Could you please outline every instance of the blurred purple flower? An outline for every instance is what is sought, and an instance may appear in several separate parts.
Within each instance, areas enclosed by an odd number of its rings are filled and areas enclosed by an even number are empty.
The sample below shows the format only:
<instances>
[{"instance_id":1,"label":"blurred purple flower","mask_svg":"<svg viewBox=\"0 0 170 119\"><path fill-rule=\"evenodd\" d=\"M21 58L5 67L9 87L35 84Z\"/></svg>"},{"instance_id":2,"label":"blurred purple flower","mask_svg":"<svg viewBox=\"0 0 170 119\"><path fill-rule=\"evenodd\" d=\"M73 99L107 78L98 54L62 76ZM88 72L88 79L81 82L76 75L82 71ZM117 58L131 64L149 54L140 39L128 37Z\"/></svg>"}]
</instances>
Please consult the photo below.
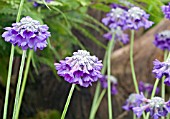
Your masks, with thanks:
<instances>
[{"instance_id":1,"label":"blurred purple flower","mask_svg":"<svg viewBox=\"0 0 170 119\"><path fill-rule=\"evenodd\" d=\"M141 95L133 93L131 94L130 94L124 105L123 104L122 108L127 111L132 110L132 108L136 107L140 105L142 101L140 101Z\"/></svg>"},{"instance_id":2,"label":"blurred purple flower","mask_svg":"<svg viewBox=\"0 0 170 119\"><path fill-rule=\"evenodd\" d=\"M153 43L155 44L155 46L163 50L169 50L170 52L170 30L166 30L164 31L163 31L155 35L155 39Z\"/></svg>"},{"instance_id":3,"label":"blurred purple flower","mask_svg":"<svg viewBox=\"0 0 170 119\"><path fill-rule=\"evenodd\" d=\"M164 13L165 18L170 19L170 3L167 4L169 5L165 5L161 7L162 9L163 15Z\"/></svg>"},{"instance_id":4,"label":"blurred purple flower","mask_svg":"<svg viewBox=\"0 0 170 119\"><path fill-rule=\"evenodd\" d=\"M154 73L156 78L161 79L164 75L165 77L164 83L169 86L170 86L170 60L168 60L164 62L160 62L160 61L156 59L153 63L154 65L152 72Z\"/></svg>"},{"instance_id":5,"label":"blurred purple flower","mask_svg":"<svg viewBox=\"0 0 170 119\"><path fill-rule=\"evenodd\" d=\"M149 14L146 14L146 12L140 8L138 7L133 7L129 9L126 15L126 29L130 29L137 30L141 27L144 27L146 29L152 26L153 24L153 22L148 20L149 18Z\"/></svg>"},{"instance_id":6,"label":"blurred purple flower","mask_svg":"<svg viewBox=\"0 0 170 119\"><path fill-rule=\"evenodd\" d=\"M148 83L143 83L145 82L141 81L139 83L139 92L143 92L145 94L146 93L151 95L153 89L153 85ZM156 94L158 94L160 90L159 89L157 86L156 90Z\"/></svg>"},{"instance_id":7,"label":"blurred purple flower","mask_svg":"<svg viewBox=\"0 0 170 119\"><path fill-rule=\"evenodd\" d=\"M34 0L28 0L29 2L33 2L34 7L37 7L41 5L42 4L40 4ZM46 3L49 3L54 0L45 0ZM42 1L43 3L43 0L39 0Z\"/></svg>"},{"instance_id":8,"label":"blurred purple flower","mask_svg":"<svg viewBox=\"0 0 170 119\"><path fill-rule=\"evenodd\" d=\"M145 97L145 100L142 105L137 106L133 108L133 112L138 116L139 119L141 115L142 115L143 111L150 112L151 117L153 117L155 119L159 119L161 117L165 117L169 112L169 101L167 102L165 102L163 98L158 97L154 97L151 99L146 99Z\"/></svg>"},{"instance_id":9,"label":"blurred purple flower","mask_svg":"<svg viewBox=\"0 0 170 119\"><path fill-rule=\"evenodd\" d=\"M118 6L116 7L114 6L109 13L106 14L106 17L102 19L102 23L103 21L104 25L109 26L110 29L114 29L118 27L118 26L122 28L120 29L125 29L125 27L126 23L125 25L127 11L124 9Z\"/></svg>"},{"instance_id":10,"label":"blurred purple flower","mask_svg":"<svg viewBox=\"0 0 170 119\"><path fill-rule=\"evenodd\" d=\"M72 57L66 57L65 60L61 60L60 63L55 63L56 70L58 71L58 75L64 77L65 80L70 83L79 84L80 86L87 87L90 85L92 85L92 82L94 82L98 80L99 77L100 79L102 75L101 74L100 69L101 71L103 64L102 66L101 60L100 62L96 56L90 56L90 53L84 50L79 50L76 52L74 52Z\"/></svg>"},{"instance_id":11,"label":"blurred purple flower","mask_svg":"<svg viewBox=\"0 0 170 119\"><path fill-rule=\"evenodd\" d=\"M12 27L8 27L4 28L6 30L2 35L6 42L9 42L13 44L13 45L17 45L23 49L23 50L27 50L28 48L33 49L36 51L38 47L41 51L42 50L47 46L47 41L46 41L49 36L50 36L50 32L48 32L49 27L46 25L40 25L40 22L36 20L34 20L30 17L28 16L21 19L20 22L14 23L13 22Z\"/></svg>"},{"instance_id":12,"label":"blurred purple flower","mask_svg":"<svg viewBox=\"0 0 170 119\"><path fill-rule=\"evenodd\" d=\"M117 86L117 80L114 76L110 76L111 86L111 91L112 95L114 95L118 93ZM100 79L101 86L105 89L108 87L107 80L107 76L105 75L103 75Z\"/></svg>"},{"instance_id":13,"label":"blurred purple flower","mask_svg":"<svg viewBox=\"0 0 170 119\"><path fill-rule=\"evenodd\" d=\"M112 38L112 35L115 34L115 38L113 38L117 41L119 41L123 43L124 44L130 43L129 42L129 38L127 34L123 33L123 32L120 27L118 27L114 29L111 29L111 31L103 35L103 37L109 40L113 39Z\"/></svg>"}]
</instances>

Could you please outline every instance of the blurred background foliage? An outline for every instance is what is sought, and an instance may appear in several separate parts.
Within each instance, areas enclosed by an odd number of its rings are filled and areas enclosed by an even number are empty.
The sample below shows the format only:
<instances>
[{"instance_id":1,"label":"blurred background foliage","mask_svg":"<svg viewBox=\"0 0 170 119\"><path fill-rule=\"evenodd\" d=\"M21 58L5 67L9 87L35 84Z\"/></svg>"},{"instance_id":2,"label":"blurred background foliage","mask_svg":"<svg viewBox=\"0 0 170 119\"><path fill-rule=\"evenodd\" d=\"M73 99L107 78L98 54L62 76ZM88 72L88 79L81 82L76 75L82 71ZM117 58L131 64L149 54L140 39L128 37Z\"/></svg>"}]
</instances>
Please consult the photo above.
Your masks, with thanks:
<instances>
[{"instance_id":1,"label":"blurred background foliage","mask_svg":"<svg viewBox=\"0 0 170 119\"><path fill-rule=\"evenodd\" d=\"M129 3L133 4L142 8L151 15L150 20L154 21L156 25L163 17L163 15L160 8L163 4L167 4L168 0L161 0L163 1L157 0L55 0L50 3L45 5L41 0L37 0L41 5L37 7L33 7L33 2L29 2L25 0L24 7L23 6L22 16L30 16L34 19L46 24L49 26L49 31L51 32L51 36L48 40L49 45L45 50L41 51L34 52L32 59L32 65L34 68L37 75L42 63L43 64L48 65L52 70L56 76L57 76L53 62L57 62L67 56L71 55L74 50L80 49L84 49L91 50L87 49L78 37L73 33L73 29L77 30L92 41L106 50L106 46L97 39L88 29L89 28L95 30L98 34L102 36L104 32L109 30L102 24L100 20L95 19L94 17L89 15L91 9L95 9L104 13L110 11L110 4L115 3L123 5L129 7ZM12 23L15 22L20 0L1 0L0 5L0 31L1 35L4 31L3 28L6 27L11 26ZM9 56L10 52L10 48L11 44L7 43L0 36L0 82L5 88L7 73ZM48 115L54 116L58 116L58 112L52 111L47 112L40 112L37 116L41 119L41 115L45 115L46 119L51 119ZM20 56L22 52L20 48L16 47L15 50L15 56Z\"/></svg>"}]
</instances>

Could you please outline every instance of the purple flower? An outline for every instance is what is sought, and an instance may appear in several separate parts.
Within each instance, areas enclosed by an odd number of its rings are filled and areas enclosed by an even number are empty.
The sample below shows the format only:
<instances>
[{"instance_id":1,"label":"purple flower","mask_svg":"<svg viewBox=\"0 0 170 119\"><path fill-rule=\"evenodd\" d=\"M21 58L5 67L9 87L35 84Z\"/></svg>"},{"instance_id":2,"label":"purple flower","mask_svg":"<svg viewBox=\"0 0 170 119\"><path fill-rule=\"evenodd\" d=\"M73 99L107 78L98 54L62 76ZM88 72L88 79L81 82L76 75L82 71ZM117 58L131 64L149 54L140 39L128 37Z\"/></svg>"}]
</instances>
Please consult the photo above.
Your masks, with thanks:
<instances>
[{"instance_id":1,"label":"purple flower","mask_svg":"<svg viewBox=\"0 0 170 119\"><path fill-rule=\"evenodd\" d=\"M166 30L164 31L163 31L155 35L155 39L153 43L155 44L155 46L163 50L169 50L170 52L170 30Z\"/></svg>"},{"instance_id":2,"label":"purple flower","mask_svg":"<svg viewBox=\"0 0 170 119\"><path fill-rule=\"evenodd\" d=\"M65 60L61 60L60 63L55 63L56 68L58 75L64 77L65 80L70 83L79 84L80 86L87 87L90 85L92 85L92 82L94 82L98 80L99 77L100 79L102 75L101 74L100 69L101 71L103 64L102 66L101 60L100 62L96 56L90 56L90 53L84 50L79 50L76 52L74 52L72 57L66 57Z\"/></svg>"},{"instance_id":3,"label":"purple flower","mask_svg":"<svg viewBox=\"0 0 170 119\"><path fill-rule=\"evenodd\" d=\"M139 119L142 114L144 110L145 111L149 106L150 105L147 105L139 107L135 107L134 106L133 111L137 116Z\"/></svg>"},{"instance_id":4,"label":"purple flower","mask_svg":"<svg viewBox=\"0 0 170 119\"><path fill-rule=\"evenodd\" d=\"M165 102L163 98L158 97L154 97L151 99L145 99L145 100L142 105L137 106L133 108L133 112L138 116L138 118L141 116L143 111L151 112L150 113L150 115L155 119L157 119L161 117L164 117L168 114L169 110L168 111L169 105L169 101L167 102Z\"/></svg>"},{"instance_id":5,"label":"purple flower","mask_svg":"<svg viewBox=\"0 0 170 119\"><path fill-rule=\"evenodd\" d=\"M145 93L152 95L151 94L153 89L153 85L148 83L145 83L141 81L139 83L139 91ZM159 92L159 88L157 86L156 90L156 94L160 93Z\"/></svg>"},{"instance_id":6,"label":"purple flower","mask_svg":"<svg viewBox=\"0 0 170 119\"><path fill-rule=\"evenodd\" d=\"M131 110L132 110L132 108L136 107L141 104L140 97L140 95L138 94L132 93L132 95L131 93L125 103L126 104L122 106L123 109L128 111Z\"/></svg>"},{"instance_id":7,"label":"purple flower","mask_svg":"<svg viewBox=\"0 0 170 119\"><path fill-rule=\"evenodd\" d=\"M114 29L111 29L111 31L103 35L103 37L109 40L113 39L112 38L112 35L115 34L115 38L113 38L117 41L119 41L123 43L124 44L130 43L129 42L129 38L127 34L123 33L123 32L120 27L118 27Z\"/></svg>"},{"instance_id":8,"label":"purple flower","mask_svg":"<svg viewBox=\"0 0 170 119\"><path fill-rule=\"evenodd\" d=\"M114 95L118 93L117 88L117 80L114 76L110 76L111 86L111 93ZM100 79L101 86L105 89L108 87L107 80L107 76L105 75L103 75Z\"/></svg>"},{"instance_id":9,"label":"purple flower","mask_svg":"<svg viewBox=\"0 0 170 119\"><path fill-rule=\"evenodd\" d=\"M20 22L14 23L13 22L12 27L8 27L4 28L6 30L2 35L6 42L9 42L13 44L13 45L17 45L23 49L23 50L27 50L28 48L33 49L36 51L38 47L41 51L42 50L47 46L47 41L46 41L49 36L50 36L50 32L48 32L48 28L49 29L47 25L40 25L39 21L35 20L32 19L32 18L28 16L21 19Z\"/></svg>"},{"instance_id":10,"label":"purple flower","mask_svg":"<svg viewBox=\"0 0 170 119\"><path fill-rule=\"evenodd\" d=\"M170 19L170 4L169 2L167 6L162 6L161 9L162 7L162 11L165 16L165 18Z\"/></svg>"},{"instance_id":11,"label":"purple flower","mask_svg":"<svg viewBox=\"0 0 170 119\"><path fill-rule=\"evenodd\" d=\"M41 5L42 4L40 4L34 0L27 0L30 2L35 2L33 3L34 7L37 7ZM46 3L49 3L54 0L45 0ZM39 0L42 1L43 3L43 0Z\"/></svg>"},{"instance_id":12,"label":"purple flower","mask_svg":"<svg viewBox=\"0 0 170 119\"><path fill-rule=\"evenodd\" d=\"M164 75L165 77L164 83L169 86L170 86L170 60L168 60L164 62L160 62L160 61L156 59L153 63L154 65L152 72L155 74L155 77L161 79Z\"/></svg>"},{"instance_id":13,"label":"purple flower","mask_svg":"<svg viewBox=\"0 0 170 119\"><path fill-rule=\"evenodd\" d=\"M105 25L110 27L108 28L114 29L118 27L118 26L122 28L120 29L125 29L125 24L127 11L126 10L122 8L117 6L117 7L114 6L111 10L106 16L106 17L102 19L102 21L104 24Z\"/></svg>"},{"instance_id":14,"label":"purple flower","mask_svg":"<svg viewBox=\"0 0 170 119\"><path fill-rule=\"evenodd\" d=\"M152 26L153 24L153 22L148 20L149 18L149 14L146 14L146 12L138 7L133 7L129 9L126 15L126 29L132 29L137 30L141 27L144 27L146 29Z\"/></svg>"}]
</instances>

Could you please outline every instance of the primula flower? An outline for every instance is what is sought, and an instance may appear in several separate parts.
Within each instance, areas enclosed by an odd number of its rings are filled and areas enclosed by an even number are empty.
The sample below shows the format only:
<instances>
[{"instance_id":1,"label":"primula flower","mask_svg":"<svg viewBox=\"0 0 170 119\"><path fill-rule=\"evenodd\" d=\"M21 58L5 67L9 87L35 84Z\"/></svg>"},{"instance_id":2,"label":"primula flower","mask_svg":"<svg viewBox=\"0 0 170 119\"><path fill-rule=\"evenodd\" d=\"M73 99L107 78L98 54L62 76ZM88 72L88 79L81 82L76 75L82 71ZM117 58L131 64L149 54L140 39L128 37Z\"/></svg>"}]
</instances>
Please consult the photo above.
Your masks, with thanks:
<instances>
[{"instance_id":1,"label":"primula flower","mask_svg":"<svg viewBox=\"0 0 170 119\"><path fill-rule=\"evenodd\" d=\"M145 83L141 81L139 83L139 92L141 92L146 93L151 95L153 89L153 85L149 83ZM159 92L159 88L157 86L156 90L156 94L160 93Z\"/></svg>"},{"instance_id":2,"label":"primula flower","mask_svg":"<svg viewBox=\"0 0 170 119\"><path fill-rule=\"evenodd\" d=\"M118 82L117 84L117 80L114 76L110 76L111 86L111 93L114 95L118 93L117 86ZM107 80L108 80L106 75L103 75L100 79L100 83L103 88L106 89L108 86Z\"/></svg>"},{"instance_id":3,"label":"primula flower","mask_svg":"<svg viewBox=\"0 0 170 119\"><path fill-rule=\"evenodd\" d=\"M40 22L36 20L34 20L30 17L28 16L21 19L20 22L14 23L13 22L12 27L8 27L4 28L6 30L2 35L6 42L9 42L13 44L13 45L17 45L23 49L23 50L27 50L28 48L33 49L36 51L38 47L41 51L42 50L47 46L47 41L46 41L49 36L50 36L50 32L48 32L49 27L46 25L40 25Z\"/></svg>"},{"instance_id":4,"label":"primula flower","mask_svg":"<svg viewBox=\"0 0 170 119\"><path fill-rule=\"evenodd\" d=\"M170 86L170 60L168 60L164 62L160 62L160 61L156 59L153 63L154 65L152 72L154 73L156 78L161 79L164 75L165 77L164 83L169 86Z\"/></svg>"},{"instance_id":5,"label":"primula flower","mask_svg":"<svg viewBox=\"0 0 170 119\"><path fill-rule=\"evenodd\" d=\"M103 35L103 37L109 40L113 39L112 38L112 35L115 34L115 38L113 38L117 41L119 41L123 43L124 44L130 43L129 42L129 38L127 34L123 33L123 32L120 27L118 27L114 29L111 29L111 31Z\"/></svg>"},{"instance_id":6,"label":"primula flower","mask_svg":"<svg viewBox=\"0 0 170 119\"><path fill-rule=\"evenodd\" d=\"M169 5L165 5L161 7L162 9L163 15L164 13L165 18L170 19L170 3L167 4Z\"/></svg>"},{"instance_id":7,"label":"primula flower","mask_svg":"<svg viewBox=\"0 0 170 119\"><path fill-rule=\"evenodd\" d=\"M100 62L96 56L90 56L90 53L84 50L79 50L76 52L74 52L72 57L66 57L65 60L61 60L60 63L55 63L56 69L58 71L58 75L63 76L66 81L70 83L79 84L80 86L87 87L90 85L92 85L92 82L94 82L98 80L99 77L100 79L102 75L101 74L100 69L101 71L103 64L102 66L101 60Z\"/></svg>"},{"instance_id":8,"label":"primula flower","mask_svg":"<svg viewBox=\"0 0 170 119\"><path fill-rule=\"evenodd\" d=\"M127 13L128 12L124 9L118 6L116 8L114 5L110 12L106 15L106 17L102 19L102 21L104 24L105 25L110 27L108 28L114 29L118 27L118 26L122 28L120 29L125 29L125 23L126 17L125 17Z\"/></svg>"},{"instance_id":9,"label":"primula flower","mask_svg":"<svg viewBox=\"0 0 170 119\"><path fill-rule=\"evenodd\" d=\"M162 50L169 50L170 52L170 30L166 30L164 31L163 31L155 35L155 39L154 42L155 46L161 49Z\"/></svg>"},{"instance_id":10,"label":"primula flower","mask_svg":"<svg viewBox=\"0 0 170 119\"><path fill-rule=\"evenodd\" d=\"M28 0L29 2L33 2L34 7L37 7L41 5L42 4L40 4L34 0ZM45 0L46 3L49 3L54 0ZM39 0L42 1L43 3L43 0Z\"/></svg>"},{"instance_id":11,"label":"primula flower","mask_svg":"<svg viewBox=\"0 0 170 119\"><path fill-rule=\"evenodd\" d=\"M136 30L140 28L140 27L144 27L146 29L152 26L153 24L153 22L148 20L149 18L149 14L146 14L146 12L138 7L133 7L129 9L126 15L126 29L131 29Z\"/></svg>"},{"instance_id":12,"label":"primula flower","mask_svg":"<svg viewBox=\"0 0 170 119\"><path fill-rule=\"evenodd\" d=\"M131 93L125 103L126 104L122 106L123 109L128 111L131 110L133 110L131 109L138 106L143 102L139 99L142 99L143 97L142 95L142 98L141 97L141 95L133 93L132 94ZM137 100L138 100L138 101L137 102Z\"/></svg>"},{"instance_id":13,"label":"primula flower","mask_svg":"<svg viewBox=\"0 0 170 119\"><path fill-rule=\"evenodd\" d=\"M145 98L143 101L142 105L137 106L133 108L133 112L138 116L139 119L141 115L142 115L143 111L150 112L151 117L153 117L155 119L159 119L161 117L165 117L169 112L169 101L167 102L165 102L163 98L157 97L152 97L154 98L150 99Z\"/></svg>"}]
</instances>

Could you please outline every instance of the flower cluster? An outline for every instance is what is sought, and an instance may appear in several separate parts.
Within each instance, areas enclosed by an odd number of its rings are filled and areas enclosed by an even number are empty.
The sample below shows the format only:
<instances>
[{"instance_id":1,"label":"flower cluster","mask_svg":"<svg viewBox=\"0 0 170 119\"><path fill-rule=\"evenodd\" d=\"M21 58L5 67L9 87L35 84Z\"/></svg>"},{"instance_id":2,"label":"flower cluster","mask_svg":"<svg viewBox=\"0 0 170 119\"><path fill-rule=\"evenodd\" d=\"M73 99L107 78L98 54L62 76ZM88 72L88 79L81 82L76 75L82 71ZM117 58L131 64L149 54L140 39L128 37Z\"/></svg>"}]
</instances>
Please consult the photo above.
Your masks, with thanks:
<instances>
[{"instance_id":1,"label":"flower cluster","mask_svg":"<svg viewBox=\"0 0 170 119\"><path fill-rule=\"evenodd\" d=\"M170 111L170 100L167 102L165 102L163 98L158 97L154 97L151 99L149 99L145 98L143 94L141 92L141 96L136 98L136 103L139 105L135 107L133 107L133 111L137 116L139 119L140 117L144 111L149 112L150 112L151 117L153 117L155 119L159 119L161 117L165 117Z\"/></svg>"},{"instance_id":2,"label":"flower cluster","mask_svg":"<svg viewBox=\"0 0 170 119\"><path fill-rule=\"evenodd\" d=\"M28 16L23 18L18 23L14 23L13 22L12 27L6 27L5 30L6 30L2 35L2 36L5 40L6 41L12 43L13 45L17 45L23 49L23 50L27 50L28 48L33 49L36 51L38 47L41 50L45 48L47 45L47 41L46 41L49 36L50 36L50 32L48 32L48 28L49 29L47 25L40 25L40 22L36 20L34 20L30 17Z\"/></svg>"},{"instance_id":3,"label":"flower cluster","mask_svg":"<svg viewBox=\"0 0 170 119\"><path fill-rule=\"evenodd\" d=\"M144 27L146 29L152 26L153 24L154 23L148 20L149 18L149 14L146 14L146 12L138 7L133 7L129 9L126 16L127 16L126 19L126 25L127 29L132 29L136 30L140 28L140 27Z\"/></svg>"},{"instance_id":4,"label":"flower cluster","mask_svg":"<svg viewBox=\"0 0 170 119\"><path fill-rule=\"evenodd\" d=\"M129 29L137 30L138 29L141 27L148 28L152 26L153 22L152 22L148 20L149 16L149 14L146 14L146 12L138 7L132 7L129 9L125 7L116 4L112 4L111 6L112 8L110 12L106 15L106 17L102 19L103 24L109 27L110 29L111 30L107 33L103 35L106 39L111 40L114 33L115 37L115 40L119 40L120 41L124 44L127 44L129 41L128 35L123 33L124 30Z\"/></svg>"},{"instance_id":5,"label":"flower cluster","mask_svg":"<svg viewBox=\"0 0 170 119\"><path fill-rule=\"evenodd\" d=\"M117 88L117 83L118 85L117 80L114 76L110 76L111 86L111 93L114 95L118 93ZM101 86L105 89L108 87L107 78L107 76L103 75L100 79Z\"/></svg>"},{"instance_id":6,"label":"flower cluster","mask_svg":"<svg viewBox=\"0 0 170 119\"><path fill-rule=\"evenodd\" d=\"M133 109L134 107L139 106L139 105L140 104L136 103L136 99L139 97L141 97L141 95L133 93L131 94L130 94L124 105L121 107L125 110L128 111Z\"/></svg>"},{"instance_id":7,"label":"flower cluster","mask_svg":"<svg viewBox=\"0 0 170 119\"><path fill-rule=\"evenodd\" d=\"M170 30L167 30L163 31L155 35L155 39L154 42L155 46L163 50L169 50L170 52Z\"/></svg>"},{"instance_id":8,"label":"flower cluster","mask_svg":"<svg viewBox=\"0 0 170 119\"><path fill-rule=\"evenodd\" d=\"M55 63L56 69L57 70L59 75L63 77L64 77L64 79L70 83L79 84L80 86L87 87L90 85L92 85L92 82L94 82L98 80L98 78L102 78L100 77L102 76L100 71L102 68L102 61L99 61L97 57L95 56L90 56L90 53L84 50L79 50L76 52L74 52L72 57L66 57L65 60L61 60L60 63Z\"/></svg>"},{"instance_id":9,"label":"flower cluster","mask_svg":"<svg viewBox=\"0 0 170 119\"><path fill-rule=\"evenodd\" d=\"M127 34L123 33L123 32L120 27L118 27L114 29L110 29L112 30L107 33L103 35L103 37L109 40L113 39L112 38L112 35L115 34L115 38L113 38L117 41L119 41L123 43L124 44L130 43L129 42L129 38Z\"/></svg>"},{"instance_id":10,"label":"flower cluster","mask_svg":"<svg viewBox=\"0 0 170 119\"><path fill-rule=\"evenodd\" d=\"M162 11L165 17L165 18L170 19L170 2L168 5L162 6Z\"/></svg>"},{"instance_id":11,"label":"flower cluster","mask_svg":"<svg viewBox=\"0 0 170 119\"><path fill-rule=\"evenodd\" d=\"M164 62L160 62L160 61L156 59L153 63L154 65L152 72L154 73L156 78L161 79L164 75L165 77L164 83L169 86L170 86L170 60L168 60Z\"/></svg>"},{"instance_id":12,"label":"flower cluster","mask_svg":"<svg viewBox=\"0 0 170 119\"><path fill-rule=\"evenodd\" d=\"M102 19L102 23L103 21L104 25L109 26L110 29L114 29L118 27L118 26L122 28L123 29L125 29L125 25L126 15L126 10L118 6L119 7L114 7L114 5L110 12L106 15L106 17Z\"/></svg>"},{"instance_id":13,"label":"flower cluster","mask_svg":"<svg viewBox=\"0 0 170 119\"><path fill-rule=\"evenodd\" d=\"M139 83L139 92L143 92L145 94L150 94L151 95L153 89L153 85L148 83L145 83L141 81ZM157 86L156 90L156 94L158 94L160 90L159 89Z\"/></svg>"}]
</instances>

